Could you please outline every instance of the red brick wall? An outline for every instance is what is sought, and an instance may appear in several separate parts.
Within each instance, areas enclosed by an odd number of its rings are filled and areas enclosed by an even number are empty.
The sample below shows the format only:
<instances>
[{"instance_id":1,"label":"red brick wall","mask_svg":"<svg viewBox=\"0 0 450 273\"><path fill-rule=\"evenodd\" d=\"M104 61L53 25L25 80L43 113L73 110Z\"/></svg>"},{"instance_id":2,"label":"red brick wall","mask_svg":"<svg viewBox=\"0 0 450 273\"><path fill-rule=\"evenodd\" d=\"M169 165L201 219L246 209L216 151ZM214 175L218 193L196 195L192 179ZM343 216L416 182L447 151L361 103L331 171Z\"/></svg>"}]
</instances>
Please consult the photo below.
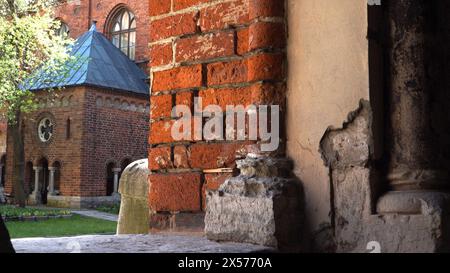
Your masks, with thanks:
<instances>
[{"instance_id":1,"label":"red brick wall","mask_svg":"<svg viewBox=\"0 0 450 273\"><path fill-rule=\"evenodd\" d=\"M133 161L140 159L145 158L147 154L148 120L148 96L124 95L120 93L104 90L88 88L86 94L84 129L83 141L81 151L83 159L81 167L82 195L89 196L102 196L106 195L106 173L107 164L114 162L116 167L120 168L122 162L126 159Z\"/></svg>"},{"instance_id":2,"label":"red brick wall","mask_svg":"<svg viewBox=\"0 0 450 273\"><path fill-rule=\"evenodd\" d=\"M106 196L106 168L108 163L114 162L119 169L124 159L135 160L147 157L148 113L148 97L119 92L83 87L74 88L67 88L59 92L54 104L46 103L36 111L27 115L24 131L25 157L25 162L32 162L34 166L41 166L40 159L46 158L50 167L57 161L61 163L60 191L62 196ZM38 123L45 114L50 114L54 121L54 135L49 143L43 143L38 139L37 132ZM15 140L8 138L6 183L5 188L8 193L12 193L12 142ZM66 138L66 131L67 119L70 119L70 139ZM46 101L49 95L41 92L38 96L40 102ZM24 188L28 189L30 185L26 184ZM32 181L34 181L34 173L32 172Z\"/></svg>"},{"instance_id":3,"label":"red brick wall","mask_svg":"<svg viewBox=\"0 0 450 273\"><path fill-rule=\"evenodd\" d=\"M60 19L68 25L70 29L70 34L73 39L78 37L89 29L92 20L97 20L97 28L99 32L105 33L105 25L110 14L118 5L124 5L130 9L135 15L137 20L136 33L137 31L136 42L136 62L143 62L148 61L148 51L149 35L147 35L149 31L149 2L140 0L91 0L91 17L89 20L89 0L75 0L62 4L55 12L55 16Z\"/></svg>"},{"instance_id":4,"label":"red brick wall","mask_svg":"<svg viewBox=\"0 0 450 273\"><path fill-rule=\"evenodd\" d=\"M40 161L43 158L47 159L49 167L57 161L61 163L61 178L60 190L62 195L69 196L80 196L80 174L82 157L81 153L82 133L82 124L84 116L83 110L84 98L84 87L78 87L76 88L68 88L58 92L53 105L48 98L48 93L40 92L37 97L40 106L38 110L27 115L25 119L24 136L25 162L30 162L35 166L41 166ZM54 125L54 134L51 140L47 143L43 143L38 139L37 130L38 124L44 115L51 115ZM12 193L12 181L13 139L8 138L7 157L6 191ZM71 119L71 135L70 139L66 139L66 125L67 119ZM25 189L29 189L29 185L26 180ZM34 183L34 171L31 174Z\"/></svg>"},{"instance_id":5,"label":"red brick wall","mask_svg":"<svg viewBox=\"0 0 450 273\"><path fill-rule=\"evenodd\" d=\"M176 142L171 138L170 127L174 121L170 116L170 110L176 104L192 105L194 96L202 96L204 106L212 103L221 105L252 104L283 104L285 96L285 50L286 38L285 33L284 0L160 0L150 1L150 61L152 78L151 97L151 121L149 166L153 173L150 176L151 188L149 196L151 209L157 212L202 212L204 208L204 193L206 188L216 189L230 174L204 174L202 170L229 167L234 168L236 155L247 154L246 146L250 142L212 142L200 141Z\"/></svg>"}]
</instances>

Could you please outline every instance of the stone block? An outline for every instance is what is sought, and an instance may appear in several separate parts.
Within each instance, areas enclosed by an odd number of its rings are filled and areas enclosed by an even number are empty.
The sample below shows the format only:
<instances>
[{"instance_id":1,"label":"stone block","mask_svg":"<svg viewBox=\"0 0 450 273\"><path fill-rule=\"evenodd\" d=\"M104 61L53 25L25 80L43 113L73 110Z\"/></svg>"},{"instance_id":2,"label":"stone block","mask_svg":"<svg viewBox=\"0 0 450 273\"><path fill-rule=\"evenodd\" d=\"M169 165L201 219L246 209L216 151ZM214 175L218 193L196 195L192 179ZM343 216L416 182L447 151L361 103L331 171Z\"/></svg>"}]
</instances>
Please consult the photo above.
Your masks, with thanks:
<instances>
[{"instance_id":1,"label":"stone block","mask_svg":"<svg viewBox=\"0 0 450 273\"><path fill-rule=\"evenodd\" d=\"M149 227L149 215L148 196L149 188L148 177L149 173L148 166L148 159L144 159L134 162L127 167L122 174L119 185L119 192L122 198L117 229L117 234L144 234L148 233Z\"/></svg>"},{"instance_id":2,"label":"stone block","mask_svg":"<svg viewBox=\"0 0 450 273\"><path fill-rule=\"evenodd\" d=\"M205 221L205 232L208 239L218 241L242 242L263 245L277 248L282 251L292 252L300 250L302 218L301 190L299 185L295 180L277 177L271 177L257 176L257 172L252 176L242 175L229 179L216 191L207 191L207 207ZM249 161L256 160L260 166L265 161L272 162L270 160L248 158L242 161L237 165L249 165Z\"/></svg>"}]
</instances>

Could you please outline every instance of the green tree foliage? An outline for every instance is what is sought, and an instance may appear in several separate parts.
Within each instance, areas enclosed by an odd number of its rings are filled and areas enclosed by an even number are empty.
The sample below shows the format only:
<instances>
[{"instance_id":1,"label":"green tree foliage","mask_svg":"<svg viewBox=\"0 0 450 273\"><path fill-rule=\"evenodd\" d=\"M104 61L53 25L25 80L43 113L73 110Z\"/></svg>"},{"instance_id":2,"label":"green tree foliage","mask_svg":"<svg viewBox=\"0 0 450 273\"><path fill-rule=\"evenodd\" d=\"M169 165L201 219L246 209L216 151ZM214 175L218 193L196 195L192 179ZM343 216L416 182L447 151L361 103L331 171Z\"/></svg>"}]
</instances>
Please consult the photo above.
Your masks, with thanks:
<instances>
[{"instance_id":1,"label":"green tree foliage","mask_svg":"<svg viewBox=\"0 0 450 273\"><path fill-rule=\"evenodd\" d=\"M8 138L14 139L13 156L13 175L14 197L19 206L25 206L25 196L23 188L24 168L24 154L22 124L23 114L31 111L37 107L34 98L34 94L27 89L32 85L34 80L38 77L52 78L51 74L62 78L67 63L72 59L69 54L71 40L67 37L60 36L57 31L61 23L54 19L52 11L59 1L53 0L0 0L0 112L8 121Z\"/></svg>"}]
</instances>

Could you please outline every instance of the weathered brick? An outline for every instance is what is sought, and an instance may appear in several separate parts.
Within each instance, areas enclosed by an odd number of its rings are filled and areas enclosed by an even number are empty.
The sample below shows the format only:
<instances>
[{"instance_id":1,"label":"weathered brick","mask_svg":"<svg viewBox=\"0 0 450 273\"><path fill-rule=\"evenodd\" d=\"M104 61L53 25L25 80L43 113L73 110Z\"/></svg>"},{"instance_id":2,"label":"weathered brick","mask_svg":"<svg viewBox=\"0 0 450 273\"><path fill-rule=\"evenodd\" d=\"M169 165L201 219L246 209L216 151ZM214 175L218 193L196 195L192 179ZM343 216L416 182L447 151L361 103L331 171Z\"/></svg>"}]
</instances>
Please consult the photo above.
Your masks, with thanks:
<instances>
[{"instance_id":1,"label":"weathered brick","mask_svg":"<svg viewBox=\"0 0 450 273\"><path fill-rule=\"evenodd\" d=\"M152 0L147 2L149 2L149 15L152 16L161 15L167 13L169 13L171 10L171 0Z\"/></svg>"},{"instance_id":2,"label":"weathered brick","mask_svg":"<svg viewBox=\"0 0 450 273\"><path fill-rule=\"evenodd\" d=\"M192 109L194 101L194 95L192 91L187 91L185 92L180 92L176 93L176 105L185 105Z\"/></svg>"},{"instance_id":3,"label":"weathered brick","mask_svg":"<svg viewBox=\"0 0 450 273\"><path fill-rule=\"evenodd\" d=\"M237 32L237 54L242 55L248 52L249 52L249 27L241 29L238 31Z\"/></svg>"},{"instance_id":4,"label":"weathered brick","mask_svg":"<svg viewBox=\"0 0 450 273\"><path fill-rule=\"evenodd\" d=\"M151 41L156 41L174 36L178 36L186 34L191 34L196 32L197 24L197 13L187 13L183 14L180 14L152 21L150 24L150 35Z\"/></svg>"},{"instance_id":5,"label":"weathered brick","mask_svg":"<svg viewBox=\"0 0 450 273\"><path fill-rule=\"evenodd\" d=\"M176 61L178 62L200 60L205 60L211 58L230 56L234 54L234 32L221 32L219 33L209 34L191 37L178 40L176 46Z\"/></svg>"},{"instance_id":6,"label":"weathered brick","mask_svg":"<svg viewBox=\"0 0 450 273\"><path fill-rule=\"evenodd\" d=\"M176 11L194 6L200 4L210 2L213 0L173 0L173 7L175 11Z\"/></svg>"},{"instance_id":7,"label":"weathered brick","mask_svg":"<svg viewBox=\"0 0 450 273\"><path fill-rule=\"evenodd\" d=\"M187 147L183 145L179 145L174 147L174 166L177 168L186 169L190 168L189 159L190 155L190 151Z\"/></svg>"},{"instance_id":8,"label":"weathered brick","mask_svg":"<svg viewBox=\"0 0 450 273\"><path fill-rule=\"evenodd\" d=\"M173 56L172 43L166 43L168 44L163 44L159 45L159 44L151 46L150 49L150 65L153 66L157 66L166 65L172 63L173 59Z\"/></svg>"},{"instance_id":9,"label":"weathered brick","mask_svg":"<svg viewBox=\"0 0 450 273\"><path fill-rule=\"evenodd\" d=\"M169 174L154 174L150 175L151 189L149 195L149 205L153 211L191 211L193 212L201 210L201 198L200 194L201 186L201 177L199 173L171 173Z\"/></svg>"},{"instance_id":10,"label":"weathered brick","mask_svg":"<svg viewBox=\"0 0 450 273\"><path fill-rule=\"evenodd\" d=\"M247 106L252 104L257 105L263 104L270 105L274 104L278 105L283 104L283 100L285 92L285 84L257 83L251 86L235 88L211 88L199 91L199 95L202 99L202 103L203 109L209 105L218 105L225 110L227 105L234 105L232 106L240 105Z\"/></svg>"},{"instance_id":11,"label":"weathered brick","mask_svg":"<svg viewBox=\"0 0 450 273\"><path fill-rule=\"evenodd\" d=\"M237 0L237 1L222 3L209 7L205 8L200 11L200 27L203 32L214 30L223 29L229 28L230 26L244 24L248 22L249 18L249 9L248 0Z\"/></svg>"},{"instance_id":12,"label":"weathered brick","mask_svg":"<svg viewBox=\"0 0 450 273\"><path fill-rule=\"evenodd\" d=\"M245 146L249 143L247 142L243 143L219 143L195 144L191 146L190 164L192 168L210 169L221 168L233 168L235 165L236 155L240 156L245 153Z\"/></svg>"},{"instance_id":13,"label":"weathered brick","mask_svg":"<svg viewBox=\"0 0 450 273\"><path fill-rule=\"evenodd\" d=\"M169 117L171 116L172 106L172 95L160 95L158 96L152 96L151 99L150 114L152 119L156 119L160 118Z\"/></svg>"},{"instance_id":14,"label":"weathered brick","mask_svg":"<svg viewBox=\"0 0 450 273\"><path fill-rule=\"evenodd\" d=\"M204 108L210 105L217 105L221 107L225 111L227 105L242 105L246 106L252 103L252 93L250 87L242 87L238 88L221 88L219 89L211 88L204 90L199 91L199 95L202 99L202 105Z\"/></svg>"},{"instance_id":15,"label":"weathered brick","mask_svg":"<svg viewBox=\"0 0 450 273\"><path fill-rule=\"evenodd\" d=\"M202 205L203 211L206 207L206 192L212 190L210 191L215 191L219 189L219 188L225 181L233 176L231 173L219 173L217 174L205 174L205 183L203 184L202 191Z\"/></svg>"},{"instance_id":16,"label":"weathered brick","mask_svg":"<svg viewBox=\"0 0 450 273\"><path fill-rule=\"evenodd\" d=\"M238 32L238 54L241 55L256 49L267 48L281 48L285 47L286 43L284 23L258 22L253 24L248 28L243 29Z\"/></svg>"},{"instance_id":17,"label":"weathered brick","mask_svg":"<svg viewBox=\"0 0 450 273\"><path fill-rule=\"evenodd\" d=\"M172 120L168 121L156 121L151 124L150 129L149 139L149 143L154 144L168 143L173 142L173 139L171 133L171 129L174 122L175 121Z\"/></svg>"},{"instance_id":18,"label":"weathered brick","mask_svg":"<svg viewBox=\"0 0 450 273\"><path fill-rule=\"evenodd\" d=\"M269 80L281 80L285 77L284 58L282 54L260 54L250 57L248 60L248 76L247 80L250 82L254 81Z\"/></svg>"},{"instance_id":19,"label":"weathered brick","mask_svg":"<svg viewBox=\"0 0 450 273\"><path fill-rule=\"evenodd\" d=\"M239 83L247 81L247 64L245 60L238 60L236 61L225 62L215 63L209 64L207 67L207 71L208 85L219 85L231 83Z\"/></svg>"},{"instance_id":20,"label":"weathered brick","mask_svg":"<svg viewBox=\"0 0 450 273\"><path fill-rule=\"evenodd\" d=\"M252 20L259 17L284 17L284 1L274 0L249 0L249 19Z\"/></svg>"},{"instance_id":21,"label":"weathered brick","mask_svg":"<svg viewBox=\"0 0 450 273\"><path fill-rule=\"evenodd\" d=\"M170 168L172 167L171 156L171 148L169 147L156 147L150 149L149 160L149 166L151 170L156 170Z\"/></svg>"},{"instance_id":22,"label":"weathered brick","mask_svg":"<svg viewBox=\"0 0 450 273\"><path fill-rule=\"evenodd\" d=\"M185 66L158 72L154 72L153 79L152 92L164 91L169 90L188 88L199 87L202 85L202 65L195 65L193 66Z\"/></svg>"}]
</instances>

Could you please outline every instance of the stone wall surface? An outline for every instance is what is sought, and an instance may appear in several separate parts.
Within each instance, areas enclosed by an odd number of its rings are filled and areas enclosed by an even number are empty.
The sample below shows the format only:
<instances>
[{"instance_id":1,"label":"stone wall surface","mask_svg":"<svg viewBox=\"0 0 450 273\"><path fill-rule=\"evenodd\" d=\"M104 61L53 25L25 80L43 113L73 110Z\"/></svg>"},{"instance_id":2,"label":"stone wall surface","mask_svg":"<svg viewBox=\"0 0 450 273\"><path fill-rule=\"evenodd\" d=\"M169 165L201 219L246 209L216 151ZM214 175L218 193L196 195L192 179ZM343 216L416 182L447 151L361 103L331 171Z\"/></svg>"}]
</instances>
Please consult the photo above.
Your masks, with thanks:
<instances>
[{"instance_id":1,"label":"stone wall surface","mask_svg":"<svg viewBox=\"0 0 450 273\"><path fill-rule=\"evenodd\" d=\"M305 193L305 223L312 248L321 251L333 251L334 247L333 238L332 179L329 168L324 164L319 150L321 141L328 128L341 128L342 122L346 120L348 115L357 108L361 99L369 101L369 62L367 32L368 24L366 1L352 0L332 1L324 0L287 0L289 34L287 42L288 68L287 115L286 123L287 137L287 154L294 162L294 174L302 182Z\"/></svg>"},{"instance_id":2,"label":"stone wall surface","mask_svg":"<svg viewBox=\"0 0 450 273\"><path fill-rule=\"evenodd\" d=\"M238 176L229 179L216 191L207 191L207 209L205 221L205 232L208 239L219 241L244 242L273 247L286 252L295 252L301 250L301 240L303 216L303 203L301 188L295 179L290 178L290 165L287 159L275 159L268 157L256 157L249 155L246 159L238 161L238 167L242 173Z\"/></svg>"}]
</instances>

